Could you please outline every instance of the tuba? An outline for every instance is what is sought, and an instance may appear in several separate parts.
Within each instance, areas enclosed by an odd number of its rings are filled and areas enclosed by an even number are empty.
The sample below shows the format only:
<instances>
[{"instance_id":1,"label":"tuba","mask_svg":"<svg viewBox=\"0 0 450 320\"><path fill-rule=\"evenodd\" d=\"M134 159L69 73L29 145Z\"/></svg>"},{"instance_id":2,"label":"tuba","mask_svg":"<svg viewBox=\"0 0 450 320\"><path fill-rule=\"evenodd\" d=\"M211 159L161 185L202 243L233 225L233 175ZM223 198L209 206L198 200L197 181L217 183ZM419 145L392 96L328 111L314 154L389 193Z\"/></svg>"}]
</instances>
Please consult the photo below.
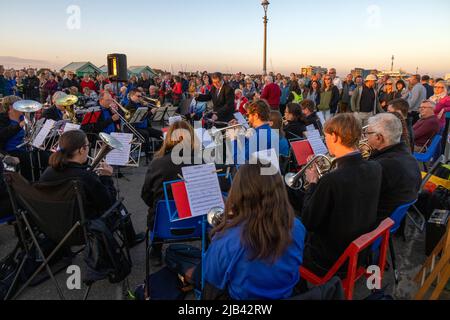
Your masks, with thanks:
<instances>
[{"instance_id":1,"label":"tuba","mask_svg":"<svg viewBox=\"0 0 450 320\"><path fill-rule=\"evenodd\" d=\"M99 135L101 140L102 140L103 144L99 151L93 160L91 165L90 166L89 171L95 171L107 155L112 151L116 149L122 151L123 147L122 143L115 138L108 134L104 133L100 133Z\"/></svg>"},{"instance_id":2,"label":"tuba","mask_svg":"<svg viewBox=\"0 0 450 320\"><path fill-rule=\"evenodd\" d=\"M310 168L314 166L317 171L320 179L326 174L330 172L333 168L333 161L328 156L324 155L317 155L306 164L297 174L291 173L286 174L284 178L286 185L290 188L294 190L299 190L307 187L305 176L306 171Z\"/></svg>"}]
</instances>

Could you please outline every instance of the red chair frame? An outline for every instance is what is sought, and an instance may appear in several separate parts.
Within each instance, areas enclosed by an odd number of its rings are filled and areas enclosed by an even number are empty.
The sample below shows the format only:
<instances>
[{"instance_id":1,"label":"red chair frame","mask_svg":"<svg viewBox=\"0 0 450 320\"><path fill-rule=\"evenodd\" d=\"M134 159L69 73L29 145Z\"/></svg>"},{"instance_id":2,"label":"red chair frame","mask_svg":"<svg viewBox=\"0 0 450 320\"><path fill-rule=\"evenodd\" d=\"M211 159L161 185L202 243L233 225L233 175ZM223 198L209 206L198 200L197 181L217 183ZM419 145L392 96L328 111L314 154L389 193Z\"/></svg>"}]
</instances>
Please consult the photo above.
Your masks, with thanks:
<instances>
[{"instance_id":1,"label":"red chair frame","mask_svg":"<svg viewBox=\"0 0 450 320\"><path fill-rule=\"evenodd\" d=\"M382 282L386 263L386 259L389 242L390 230L395 224L393 220L389 218L383 221L377 229L370 233L363 235L356 240L352 242L343 254L325 276L321 278L304 267L300 267L300 274L303 279L316 286L325 284L334 276L348 259L348 267L345 279L342 280L346 299L351 300L353 299L354 287L355 283L363 276L367 274L367 272L365 268L361 266L358 267L358 258L360 253L381 238L382 239L382 243L380 247L380 252L378 265L381 272L380 277Z\"/></svg>"}]
</instances>

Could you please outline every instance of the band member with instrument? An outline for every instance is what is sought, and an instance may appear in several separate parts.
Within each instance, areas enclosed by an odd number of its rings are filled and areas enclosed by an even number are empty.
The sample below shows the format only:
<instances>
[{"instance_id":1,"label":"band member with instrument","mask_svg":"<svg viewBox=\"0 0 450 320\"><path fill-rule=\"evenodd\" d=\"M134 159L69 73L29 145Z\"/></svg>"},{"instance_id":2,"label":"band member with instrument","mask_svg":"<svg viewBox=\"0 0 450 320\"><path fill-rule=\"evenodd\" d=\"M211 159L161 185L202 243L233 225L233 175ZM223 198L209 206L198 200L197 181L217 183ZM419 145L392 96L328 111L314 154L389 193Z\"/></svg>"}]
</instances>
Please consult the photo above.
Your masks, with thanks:
<instances>
[{"instance_id":1,"label":"band member with instrument","mask_svg":"<svg viewBox=\"0 0 450 320\"><path fill-rule=\"evenodd\" d=\"M224 82L223 75L217 72L212 75L212 80L213 84L211 88L211 91L205 94L195 94L196 101L203 102L212 101L214 106L213 109L213 113L211 117L212 121L228 122L233 119L233 115L235 111L234 106L235 96L234 91L229 85Z\"/></svg>"},{"instance_id":2,"label":"band member with instrument","mask_svg":"<svg viewBox=\"0 0 450 320\"><path fill-rule=\"evenodd\" d=\"M402 128L401 122L397 117L390 113L379 114L369 119L369 124L365 132L369 145L375 150L372 154L370 159L379 163L383 169L382 176L382 185L378 210L378 217L380 222L389 216L401 205L411 202L417 198L422 180L419 166L415 158L411 154L405 143L401 142Z\"/></svg>"},{"instance_id":3,"label":"band member with instrument","mask_svg":"<svg viewBox=\"0 0 450 320\"><path fill-rule=\"evenodd\" d=\"M247 109L248 115L248 122L252 129L253 133L250 135L246 133L246 136L242 139L237 139L234 143L234 164L242 164L244 154L245 156L245 162L249 160L251 155L256 152L267 150L274 148L279 156L280 152L279 145L279 136L275 131L271 129L270 122L270 107L265 100L258 100L249 104ZM237 124L236 120L230 122L230 124ZM256 148L254 151L251 147Z\"/></svg>"},{"instance_id":4,"label":"band member with instrument","mask_svg":"<svg viewBox=\"0 0 450 320\"><path fill-rule=\"evenodd\" d=\"M2 155L0 155L0 219L8 217L13 215L13 211L10 199L4 179L3 173L4 171L4 166L2 160Z\"/></svg>"},{"instance_id":5,"label":"band member with instrument","mask_svg":"<svg viewBox=\"0 0 450 320\"><path fill-rule=\"evenodd\" d=\"M212 241L203 260L205 286L202 297L207 300L225 299L242 300L248 300L259 299L263 300L290 299L294 294L294 289L299 281L301 276L298 270L302 263L306 230L300 220L295 218L294 212L289 203L285 187L281 175L261 175L262 164L242 165L235 177L225 206L225 210L220 222L211 232ZM195 271L191 269L185 277L197 283L200 276L201 267L197 267Z\"/></svg>"},{"instance_id":6,"label":"band member with instrument","mask_svg":"<svg viewBox=\"0 0 450 320\"><path fill-rule=\"evenodd\" d=\"M305 248L304 266L320 276L324 275L332 266L342 254L349 244L360 236L374 230L377 225L377 210L382 180L382 169L379 163L371 161L364 161L358 147L362 132L361 123L351 114L339 114L327 122L324 129L326 141L330 154L337 159L333 163L334 170L323 176L320 180L316 168L310 167L306 172L306 179L310 184L304 199L303 209L301 213L302 221L310 234Z\"/></svg>"},{"instance_id":7,"label":"band member with instrument","mask_svg":"<svg viewBox=\"0 0 450 320\"><path fill-rule=\"evenodd\" d=\"M320 130L319 131L323 136L323 127L319 117L317 116L316 109L315 105L313 101L308 99L304 99L300 104L301 109L304 117L303 119L305 126L308 126L313 125L316 130Z\"/></svg>"},{"instance_id":8,"label":"band member with instrument","mask_svg":"<svg viewBox=\"0 0 450 320\"><path fill-rule=\"evenodd\" d=\"M156 108L150 106L149 110L149 114L145 117L142 122L134 125L140 134L145 138L146 142L149 142L150 137L160 140L163 136L162 131L155 129L151 127L151 123L149 120L149 115L156 113ZM129 94L129 103L125 108L131 112L135 112L137 109L142 108L147 106L142 103L143 96L142 92L136 89L132 89Z\"/></svg>"},{"instance_id":9,"label":"band member with instrument","mask_svg":"<svg viewBox=\"0 0 450 320\"><path fill-rule=\"evenodd\" d=\"M64 106L58 105L57 101L67 96L67 94L61 91L57 91L59 92L54 93L52 97L52 106L49 108L43 111L42 117L46 119L50 119L55 121L59 121L63 120L64 116L64 114L66 110Z\"/></svg>"},{"instance_id":10,"label":"band member with instrument","mask_svg":"<svg viewBox=\"0 0 450 320\"><path fill-rule=\"evenodd\" d=\"M149 229L153 229L155 212L158 202L164 199L163 182L177 180L182 172L181 168L190 164L175 164L172 158L172 150L178 145L183 144L184 148L191 149L194 153L195 143L195 137L193 129L186 121L177 122L170 126L162 146L160 150L155 155L153 160L150 164L147 171L144 184L142 188L141 197L149 208L148 213L148 225ZM162 255L162 245L153 245L152 257L156 259L154 264L160 264ZM191 166L195 163L192 159Z\"/></svg>"},{"instance_id":11,"label":"band member with instrument","mask_svg":"<svg viewBox=\"0 0 450 320\"><path fill-rule=\"evenodd\" d=\"M16 146L22 143L25 136L24 128L25 124L23 116L20 112L16 111L11 107L16 102L22 100L16 96L8 96L3 98L0 112L0 151L7 153L11 152L16 151Z\"/></svg>"},{"instance_id":12,"label":"band member with instrument","mask_svg":"<svg viewBox=\"0 0 450 320\"><path fill-rule=\"evenodd\" d=\"M112 177L114 169L103 161L93 172L87 164L90 144L86 135L83 131L79 130L65 132L59 139L59 150L50 157L49 166L40 178L40 182L51 182L67 180L77 180L81 182L83 189L86 219L95 219L100 217L115 204L117 194ZM126 232L130 240L136 244L144 240L145 234L136 235L133 227L130 221L126 226Z\"/></svg>"},{"instance_id":13,"label":"band member with instrument","mask_svg":"<svg viewBox=\"0 0 450 320\"><path fill-rule=\"evenodd\" d=\"M302 110L299 104L295 103L287 103L284 116L286 121L284 127L284 131L288 140L299 139L305 138L303 133L307 131L303 120L303 115Z\"/></svg>"},{"instance_id":14,"label":"band member with instrument","mask_svg":"<svg viewBox=\"0 0 450 320\"><path fill-rule=\"evenodd\" d=\"M112 111L111 108L114 102L112 97L108 92L104 91L99 94L99 102L101 109L101 114L98 120L94 126L94 132L97 133L103 132L109 134L113 132L120 132L120 116Z\"/></svg>"}]
</instances>

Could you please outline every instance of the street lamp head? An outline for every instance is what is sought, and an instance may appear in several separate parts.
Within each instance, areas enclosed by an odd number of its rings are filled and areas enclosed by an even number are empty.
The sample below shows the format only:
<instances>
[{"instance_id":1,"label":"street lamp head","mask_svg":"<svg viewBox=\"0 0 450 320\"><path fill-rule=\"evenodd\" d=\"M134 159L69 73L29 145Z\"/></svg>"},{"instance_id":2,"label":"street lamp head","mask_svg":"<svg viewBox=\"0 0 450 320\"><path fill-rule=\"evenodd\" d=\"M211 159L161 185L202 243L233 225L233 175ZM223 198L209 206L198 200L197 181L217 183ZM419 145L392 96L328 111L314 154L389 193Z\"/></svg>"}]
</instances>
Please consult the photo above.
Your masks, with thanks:
<instances>
[{"instance_id":1,"label":"street lamp head","mask_svg":"<svg viewBox=\"0 0 450 320\"><path fill-rule=\"evenodd\" d=\"M266 13L268 9L268 7L270 3L268 0L262 0L261 3L261 4L263 7L265 11Z\"/></svg>"}]
</instances>

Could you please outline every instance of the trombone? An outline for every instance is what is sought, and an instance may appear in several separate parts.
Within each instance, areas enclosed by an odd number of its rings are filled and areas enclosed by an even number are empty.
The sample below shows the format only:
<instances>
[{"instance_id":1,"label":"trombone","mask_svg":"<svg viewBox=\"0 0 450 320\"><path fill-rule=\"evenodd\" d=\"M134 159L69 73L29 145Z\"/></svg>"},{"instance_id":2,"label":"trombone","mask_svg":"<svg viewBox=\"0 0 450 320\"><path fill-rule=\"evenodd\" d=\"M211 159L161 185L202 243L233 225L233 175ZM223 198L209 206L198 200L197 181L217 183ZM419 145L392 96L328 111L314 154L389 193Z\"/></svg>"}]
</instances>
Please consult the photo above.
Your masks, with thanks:
<instances>
[{"instance_id":1,"label":"trombone","mask_svg":"<svg viewBox=\"0 0 450 320\"><path fill-rule=\"evenodd\" d=\"M161 101L158 99L153 99L148 97L142 96L140 99L140 101L143 105L148 106L152 108L160 108L161 106Z\"/></svg>"},{"instance_id":2,"label":"trombone","mask_svg":"<svg viewBox=\"0 0 450 320\"><path fill-rule=\"evenodd\" d=\"M122 122L130 131L133 134L137 137L140 143L145 143L145 138L139 133L137 129L133 127L133 125L128 122L131 118L131 112L125 108L118 102L114 99L112 99L115 104L125 113L125 116L123 116L114 108L110 108L113 113L119 116L119 117ZM129 115L129 119L127 121L127 115Z\"/></svg>"}]
</instances>

